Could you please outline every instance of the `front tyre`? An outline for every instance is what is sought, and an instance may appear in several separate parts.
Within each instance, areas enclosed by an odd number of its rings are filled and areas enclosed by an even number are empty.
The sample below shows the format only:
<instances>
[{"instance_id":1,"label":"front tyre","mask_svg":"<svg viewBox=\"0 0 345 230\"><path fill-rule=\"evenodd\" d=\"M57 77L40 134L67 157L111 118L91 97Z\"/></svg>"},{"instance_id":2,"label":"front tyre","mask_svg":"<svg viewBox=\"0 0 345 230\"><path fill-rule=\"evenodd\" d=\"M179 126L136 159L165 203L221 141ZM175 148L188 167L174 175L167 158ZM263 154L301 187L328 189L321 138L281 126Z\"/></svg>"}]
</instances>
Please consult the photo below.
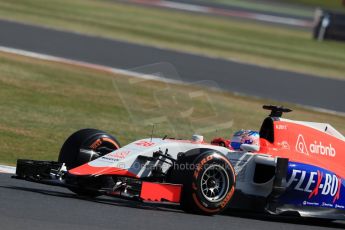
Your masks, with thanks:
<instances>
[{"instance_id":1,"label":"front tyre","mask_svg":"<svg viewBox=\"0 0 345 230\"><path fill-rule=\"evenodd\" d=\"M187 157L183 161L183 159L174 166L171 177L174 183L178 183L183 185L181 200L180 204L183 210L187 212L208 215L218 214L227 208L235 190L235 172L229 160L220 153L216 151L210 150L197 157Z\"/></svg>"},{"instance_id":2,"label":"front tyre","mask_svg":"<svg viewBox=\"0 0 345 230\"><path fill-rule=\"evenodd\" d=\"M66 168L69 170L82 165L96 159L113 151L121 147L116 138L110 135L103 131L95 129L83 129L74 133L66 140L61 149L59 157L58 162L65 163ZM97 190L102 187L106 183L108 183L108 178L101 177L75 176L68 174L66 178L66 183L76 186L77 187L71 187L70 190L77 194L82 196L95 197L101 195ZM93 150L91 156L89 152L81 151L84 149L88 149Z\"/></svg>"},{"instance_id":3,"label":"front tyre","mask_svg":"<svg viewBox=\"0 0 345 230\"><path fill-rule=\"evenodd\" d=\"M68 170L77 167L95 159L110 152L120 148L120 145L116 138L110 135L103 131L95 129L83 129L74 133L66 140L61 149L59 155L58 162L64 163ZM94 151L98 155L89 155L81 151L83 149L90 149Z\"/></svg>"}]
</instances>

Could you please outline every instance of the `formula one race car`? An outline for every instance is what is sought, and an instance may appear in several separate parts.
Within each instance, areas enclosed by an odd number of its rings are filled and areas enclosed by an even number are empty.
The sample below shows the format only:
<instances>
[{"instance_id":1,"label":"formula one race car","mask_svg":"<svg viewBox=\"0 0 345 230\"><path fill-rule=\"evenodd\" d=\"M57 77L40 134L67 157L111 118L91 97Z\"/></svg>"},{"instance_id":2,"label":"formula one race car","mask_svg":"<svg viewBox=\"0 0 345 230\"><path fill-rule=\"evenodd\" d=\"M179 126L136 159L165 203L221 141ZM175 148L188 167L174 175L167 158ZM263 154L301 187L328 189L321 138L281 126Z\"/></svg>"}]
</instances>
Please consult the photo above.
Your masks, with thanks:
<instances>
[{"instance_id":1,"label":"formula one race car","mask_svg":"<svg viewBox=\"0 0 345 230\"><path fill-rule=\"evenodd\" d=\"M263 122L260 132L260 150L255 152L248 146L239 151L204 143L202 137L196 135L190 140L180 140L165 138L151 138L139 140L122 147L114 137L101 131L93 129L83 129L70 136L63 145L57 162L18 160L15 178L45 184L65 187L79 195L92 197L106 195L146 202L166 202L180 204L181 208L187 212L209 215L217 214L226 209L240 209L279 214L298 214L304 217L335 219L345 219L345 163L345 137L328 124L287 120L280 117L284 113L292 110L275 106L264 106L265 109L272 110L270 114Z\"/></svg>"}]
</instances>

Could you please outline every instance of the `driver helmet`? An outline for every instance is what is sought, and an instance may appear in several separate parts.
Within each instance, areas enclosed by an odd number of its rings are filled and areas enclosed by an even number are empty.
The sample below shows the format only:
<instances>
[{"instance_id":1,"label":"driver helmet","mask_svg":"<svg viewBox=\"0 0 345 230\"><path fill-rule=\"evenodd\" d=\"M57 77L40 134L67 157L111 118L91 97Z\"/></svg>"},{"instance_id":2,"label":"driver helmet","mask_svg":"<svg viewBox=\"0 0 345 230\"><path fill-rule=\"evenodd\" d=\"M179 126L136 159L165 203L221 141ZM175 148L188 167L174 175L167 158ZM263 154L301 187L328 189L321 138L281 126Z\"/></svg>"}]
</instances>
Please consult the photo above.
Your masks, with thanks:
<instances>
[{"instance_id":1,"label":"driver helmet","mask_svg":"<svg viewBox=\"0 0 345 230\"><path fill-rule=\"evenodd\" d=\"M241 131L237 131L233 136L231 140L231 147L235 150L242 150L259 151L260 147L260 137L259 132L250 130L239 130Z\"/></svg>"}]
</instances>

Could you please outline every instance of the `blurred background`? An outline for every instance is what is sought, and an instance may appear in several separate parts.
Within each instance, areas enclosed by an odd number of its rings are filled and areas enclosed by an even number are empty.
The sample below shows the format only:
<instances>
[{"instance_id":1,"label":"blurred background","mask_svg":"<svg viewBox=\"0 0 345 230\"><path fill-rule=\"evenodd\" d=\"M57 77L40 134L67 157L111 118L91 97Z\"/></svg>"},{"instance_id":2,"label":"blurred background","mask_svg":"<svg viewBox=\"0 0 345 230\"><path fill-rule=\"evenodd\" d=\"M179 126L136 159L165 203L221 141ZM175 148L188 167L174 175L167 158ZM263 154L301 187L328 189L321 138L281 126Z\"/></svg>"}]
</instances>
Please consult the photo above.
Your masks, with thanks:
<instances>
[{"instance_id":1,"label":"blurred background","mask_svg":"<svg viewBox=\"0 0 345 230\"><path fill-rule=\"evenodd\" d=\"M0 141L0 163L13 164L17 158L55 159L65 138L78 129L90 127L104 130L113 134L124 144L151 135L152 124L155 124L155 135L188 138L194 133L203 134L209 142L215 136L230 137L236 129L258 129L267 113L260 108L264 104L275 104L284 105L295 110L287 118L330 123L345 134L345 102L345 43L343 43L345 30L345 3L341 0L132 0L125 1L117 0L0 0Z\"/></svg>"}]
</instances>

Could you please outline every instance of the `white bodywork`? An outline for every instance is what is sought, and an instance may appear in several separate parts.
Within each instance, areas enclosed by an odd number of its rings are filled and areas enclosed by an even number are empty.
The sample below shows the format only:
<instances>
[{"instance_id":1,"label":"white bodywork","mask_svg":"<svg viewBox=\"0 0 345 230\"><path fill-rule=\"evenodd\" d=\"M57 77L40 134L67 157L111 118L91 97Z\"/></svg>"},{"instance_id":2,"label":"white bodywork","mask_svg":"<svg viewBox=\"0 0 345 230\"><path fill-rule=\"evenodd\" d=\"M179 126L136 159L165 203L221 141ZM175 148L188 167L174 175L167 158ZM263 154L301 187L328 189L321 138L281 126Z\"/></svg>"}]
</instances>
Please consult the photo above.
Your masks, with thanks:
<instances>
[{"instance_id":1,"label":"white bodywork","mask_svg":"<svg viewBox=\"0 0 345 230\"><path fill-rule=\"evenodd\" d=\"M345 137L342 134L329 124L327 123L310 122L304 121L297 121L286 119L280 118L279 120L281 121L293 123L298 124L315 129L337 138L343 141L345 141Z\"/></svg>"},{"instance_id":2,"label":"white bodywork","mask_svg":"<svg viewBox=\"0 0 345 230\"><path fill-rule=\"evenodd\" d=\"M130 173L142 178L150 176L153 167L160 166L165 173L171 165L170 164L155 160L151 161L144 158L137 157L140 156L152 157L153 153L160 150L164 153L168 153L172 158L177 159L178 153L184 153L190 150L205 148L215 150L226 156L230 161L235 169L236 177L236 190L239 190L245 194L266 197L272 192L273 178L265 184L257 184L253 181L256 163L275 166L276 162L274 158L264 155L241 151L233 151L224 147L184 140L165 139L157 138L150 139L144 139L136 141L95 160L88 163L89 166L100 169L100 171L94 175L101 174L105 167L108 169L112 167L119 170L126 170Z\"/></svg>"}]
</instances>

